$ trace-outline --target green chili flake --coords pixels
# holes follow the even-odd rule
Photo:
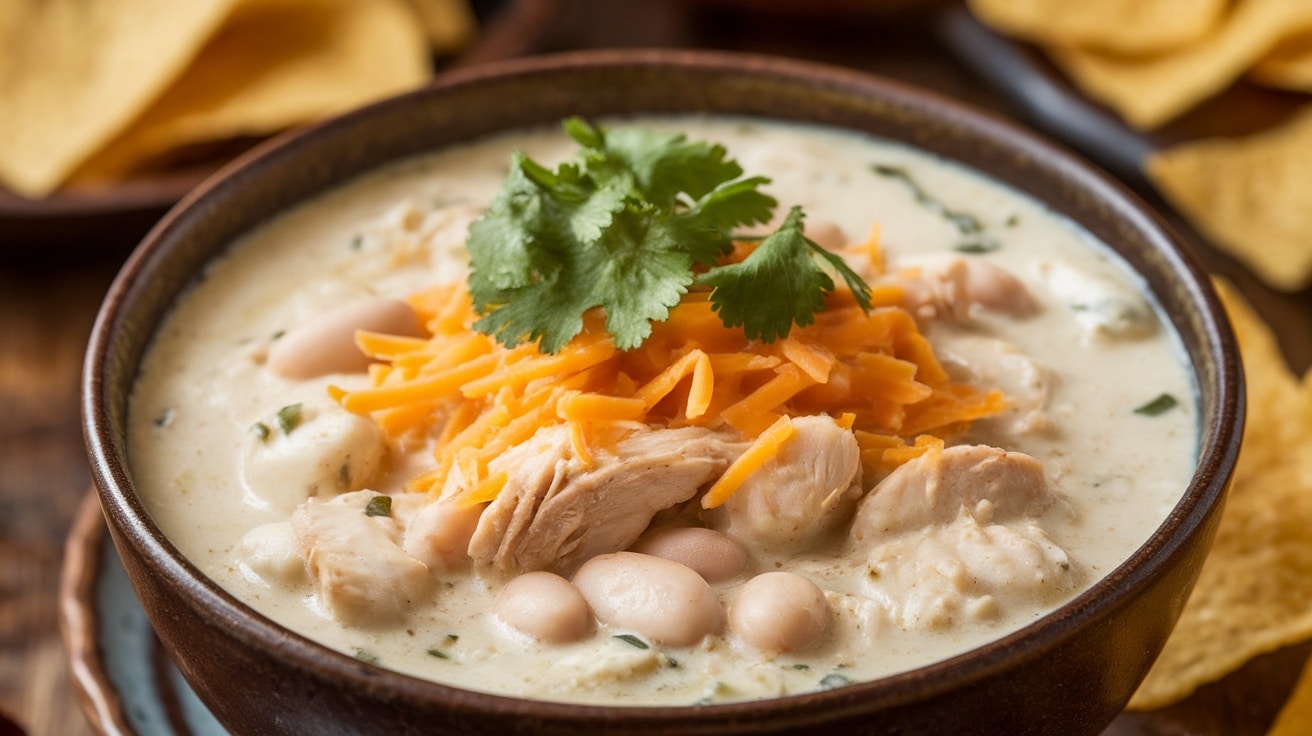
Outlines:
[[[364,510],[365,515],[369,517],[374,517],[379,516],[390,517],[392,512],[392,497],[385,495],[375,495],[367,504]]]
[[[790,666],[790,670],[791,669],[798,671],[809,671],[811,667],[807,664],[803,663],[797,663]]]
[[[716,681],[710,692],[695,702],[694,705],[708,705],[716,702],[719,696],[727,693],[729,689],[727,685],[721,681]]]
[[[1011,228],[1018,226],[1020,222],[1020,218],[1018,214],[1011,214],[1005,222],[1006,227]]]
[[[290,434],[301,423],[302,417],[302,404],[298,403],[285,406],[277,411],[277,419],[278,425],[284,434]]]
[[[879,175],[900,181],[910,190],[913,197],[921,205],[952,223],[960,233],[967,235],[979,233],[985,229],[983,223],[975,216],[966,212],[954,210],[940,200],[931,195],[902,167],[884,164],[874,164],[871,169]]]
[[[286,333],[286,329],[280,329],[271,334],[271,340],[275,341],[281,339]]]
[[[649,644],[637,636],[630,634],[620,634],[613,637],[614,638],[620,640],[634,647],[642,650],[646,650],[650,648]]]
[[[363,234],[357,233],[351,237],[350,244],[350,248],[353,250],[358,250],[362,247],[364,238]]]
[[[451,658],[445,652],[435,647],[431,647],[426,650],[426,654],[439,659],[448,660]]]
[[[459,641],[459,636],[455,634],[449,634],[445,636],[445,641],[449,644],[453,644]]]
[[[953,249],[957,252],[965,254],[987,254],[998,250],[1000,246],[995,240],[986,237],[982,237],[974,241],[966,242],[956,245]]]
[[[846,686],[852,683],[851,679],[837,672],[834,672],[827,675],[819,681],[819,686],[821,689],[828,690]]]
[[[374,653],[366,649],[358,647],[354,649],[353,654],[355,658],[366,663],[375,664],[379,662],[379,657]]]
[[[1137,407],[1133,410],[1134,413],[1146,416],[1157,416],[1175,407],[1178,403],[1177,399],[1172,395],[1168,393],[1161,393],[1152,400]]]
[[[270,434],[269,427],[262,422],[256,422],[251,428],[252,434],[261,442],[266,442]]]

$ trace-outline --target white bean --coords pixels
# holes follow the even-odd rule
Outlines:
[[[322,313],[290,330],[271,345],[268,352],[267,365],[275,374],[288,379],[301,380],[327,374],[364,371],[370,361],[355,344],[355,332],[363,330],[411,336],[420,334],[417,318],[413,309],[406,302],[385,298],[371,298],[350,303]]]
[[[589,635],[593,631],[594,619],[588,604],[578,589],[564,578],[546,571],[534,571],[516,577],[505,586],[493,607],[493,616],[507,627],[541,642],[559,644],[576,641]]]
[[[715,594],[703,578],[691,568],[668,559],[631,552],[618,552],[592,558],[579,569],[573,580],[601,622],[616,629],[631,631],[661,645],[680,647],[696,644],[706,636],[720,632],[724,624],[724,611]]]
[[[722,582],[738,576],[748,566],[748,556],[742,545],[728,535],[716,530],[700,527],[671,527],[647,534],[631,547],[630,551],[673,560],[694,570],[710,583]]]
[[[918,277],[898,279],[904,290],[904,306],[921,316],[950,318],[962,322],[970,322],[978,310],[1022,318],[1036,313],[1040,307],[1021,280],[1003,267],[977,257],[965,257],[942,253],[900,260],[899,268],[919,269]]]
[[[807,578],[785,571],[773,571],[756,576],[742,586],[729,607],[729,627],[735,635],[756,649],[777,654],[803,650],[817,643],[828,629],[832,615],[823,591]]]

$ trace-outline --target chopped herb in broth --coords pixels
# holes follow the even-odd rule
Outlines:
[[[619,634],[612,637],[615,639],[623,642],[638,649],[646,650],[650,648],[650,646],[647,642],[636,636],[631,634]]]
[[[276,415],[278,426],[284,434],[289,434],[300,425],[302,417],[302,404],[298,403],[285,406],[279,409]]]
[[[878,175],[897,180],[906,185],[917,202],[927,209],[941,216],[955,226],[966,239],[954,246],[957,251],[967,253],[987,253],[998,249],[1000,245],[997,240],[985,232],[985,225],[978,217],[968,212],[952,209],[941,200],[928,193],[904,167],[882,164],[875,164],[870,168]]]
[[[819,681],[819,685],[820,689],[827,690],[846,686],[852,684],[853,681],[848,677],[840,673],[835,672],[827,675]]]
[[[1157,416],[1166,412],[1174,408],[1178,405],[1178,400],[1172,395],[1168,393],[1162,393],[1153,399],[1138,406],[1134,409],[1134,413],[1147,416]]]
[[[392,497],[385,495],[377,495],[370,499],[366,505],[364,511],[365,515],[371,517],[390,517],[392,514]]]

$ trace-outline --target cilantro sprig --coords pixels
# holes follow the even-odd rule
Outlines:
[[[778,202],[760,190],[770,179],[744,176],[741,168],[719,144],[686,140],[685,135],[637,128],[605,130],[573,117],[562,126],[581,148],[574,158],[550,170],[517,151],[500,192],[469,230],[468,248],[471,256],[470,289],[479,318],[474,327],[508,346],[537,340],[543,352],[556,353],[582,330],[584,313],[598,306],[604,310],[606,328],[621,350],[636,348],[691,288],[711,288],[710,301],[727,327],[742,327],[747,337],[768,342],[787,336],[793,325],[809,325],[835,283],[826,269],[839,273],[863,308],[869,309],[869,287],[841,260],[804,236],[802,210],[794,206],[780,227],[740,263],[718,263],[733,247],[735,229],[767,223]]]

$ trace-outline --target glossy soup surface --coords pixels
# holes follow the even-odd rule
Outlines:
[[[904,146],[836,131],[732,119],[679,118],[640,121],[724,144],[749,175],[769,175],[780,213],[801,204],[818,239],[863,243],[876,224],[889,273],[925,286],[912,308],[942,363],[962,380],[1004,392],[1012,408],[949,439],[949,445],[986,445],[1037,459],[1041,477],[1011,456],[1001,476],[954,490],[949,471],[936,481],[902,477],[900,491],[859,482],[848,490],[841,519],[806,545],[763,543],[728,516],[676,508],[659,514],[637,548],[664,527],[708,528],[731,558],[725,578],[705,583],[710,632],[686,643],[660,626],[694,614],[677,607],[654,624],[616,625],[595,599],[583,635],[559,644],[528,635],[496,601],[518,572],[471,563],[425,564],[408,553],[426,496],[403,491],[403,484],[433,464],[430,446],[383,439],[369,418],[346,414],[326,389],[369,386],[364,371],[291,378],[269,368],[276,341],[332,308],[370,297],[402,298],[434,283],[465,278],[465,230],[498,189],[513,147],[554,163],[574,148],[555,130],[507,134],[395,165],[308,202],[249,235],[188,291],[162,327],[140,373],[130,409],[130,468],[153,516],[181,551],[220,585],[264,615],[319,642],[395,670],[462,687],[544,699],[612,704],[682,704],[776,696],[880,677],[958,654],[1035,621],[1109,572],[1144,542],[1178,500],[1194,468],[1197,440],[1196,392],[1175,336],[1112,253],[1067,219],[986,178]],[[330,568],[343,548],[358,556],[341,575],[362,574],[377,610],[340,597]],[[362,534],[368,543],[342,542],[328,517],[293,525],[298,509],[342,511],[343,535]],[[759,576],[780,570],[801,576],[800,604],[769,587],[795,578]],[[810,612],[818,628],[789,633],[784,611]],[[392,497],[392,514],[381,518],[363,513],[366,502],[379,493]],[[1178,403],[1157,414],[1134,411],[1165,393]],[[294,432],[279,431],[280,409],[300,405]],[[983,233],[965,233],[951,213],[970,213]],[[999,270],[1011,277],[997,300],[986,291]],[[952,279],[977,277],[984,286],[951,292]],[[746,444],[727,434],[722,452],[738,453]],[[962,253],[961,245],[982,239],[988,253]],[[553,571],[570,580],[582,560]],[[1029,308],[1015,308],[1018,288]]]

